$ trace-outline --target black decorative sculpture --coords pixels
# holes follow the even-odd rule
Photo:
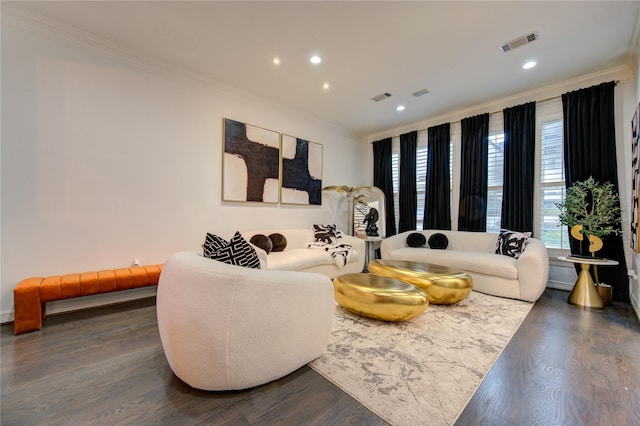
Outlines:
[[[378,232],[378,228],[376,224],[378,222],[379,216],[378,210],[372,207],[367,214],[364,219],[364,223],[366,224],[366,235],[375,237],[379,236]]]

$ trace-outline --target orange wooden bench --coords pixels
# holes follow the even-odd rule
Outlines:
[[[130,289],[158,284],[162,265],[139,266],[128,268],[71,274],[61,276],[39,277],[28,278],[20,282],[14,290],[14,334],[16,335],[41,329],[43,320],[46,315],[46,303],[53,301]]]

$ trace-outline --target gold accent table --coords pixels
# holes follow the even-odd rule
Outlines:
[[[618,261],[606,259],[597,259],[579,258],[568,256],[559,256],[558,260],[567,262],[580,264],[581,269],[575,284],[568,298],[567,302],[572,305],[582,308],[597,309],[603,309],[604,305],[597,288],[589,272],[591,265],[598,266],[613,266],[618,265]]]
[[[394,278],[410,283],[420,288],[428,295],[430,304],[454,304],[466,298],[472,290],[473,284],[472,278],[464,271],[444,266],[420,262],[384,259],[379,259],[369,263],[368,267],[369,273]]]
[[[335,299],[343,308],[360,315],[375,319],[386,321],[406,321],[416,317],[423,313],[427,307],[429,302],[424,292],[415,286],[406,282],[391,278],[363,273],[352,273],[338,276],[333,281]]]

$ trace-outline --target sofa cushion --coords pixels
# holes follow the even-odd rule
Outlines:
[[[434,250],[426,248],[404,248],[394,250],[391,254],[391,258],[419,262],[436,264],[460,269],[468,272],[472,272],[501,277],[508,279],[518,279],[517,260],[511,257],[488,253],[474,252],[451,250]]]
[[[409,247],[415,248],[422,247],[424,246],[426,242],[426,237],[421,233],[415,232],[409,234],[406,239],[406,242]]]
[[[317,250],[305,248],[299,248],[295,249],[292,249],[281,252],[273,252],[268,256],[267,265],[267,269],[286,270],[294,271],[324,264],[331,265],[335,264],[332,258],[325,250]]]
[[[271,241],[273,246],[272,251],[273,252],[280,252],[284,250],[286,248],[287,244],[287,240],[285,236],[280,233],[273,233],[268,236],[268,237]]]
[[[448,240],[447,236],[441,233],[435,233],[430,236],[428,240],[428,244],[431,249],[446,249],[448,246]]]
[[[212,234],[207,233],[204,245],[204,256],[224,263],[252,268],[260,269],[260,261],[256,252],[250,244],[243,238],[239,232],[236,232],[232,239],[228,242],[220,237]]]
[[[250,238],[250,243],[264,250],[268,255],[272,251],[273,247],[273,243],[270,238],[265,235],[261,234],[255,234]]]
[[[495,253],[512,257],[517,259],[523,251],[527,240],[531,235],[531,232],[518,232],[502,229],[501,229],[497,239]]]

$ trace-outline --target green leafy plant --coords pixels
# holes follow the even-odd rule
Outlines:
[[[595,181],[593,177],[589,177],[587,180],[575,182],[567,191],[564,200],[556,204],[560,211],[559,218],[560,224],[569,226],[582,225],[581,233],[587,236],[591,235],[602,237],[612,234],[617,235],[621,234],[620,224],[621,220],[619,202],[619,197],[612,183],[607,182],[603,184]]]
[[[343,185],[324,186],[323,190],[340,192],[344,194],[348,198],[352,198],[354,202],[358,203],[367,204],[364,200],[365,196],[362,192],[372,192],[372,186],[365,186],[351,187]]]
[[[347,201],[347,211],[348,215],[347,222],[347,231],[348,235],[354,235],[354,220],[353,216],[354,204],[366,204],[365,198],[366,200],[365,192],[372,192],[373,190],[371,186],[365,186],[351,187],[344,185],[336,185],[332,186],[327,186],[322,189],[326,191],[333,191],[341,193],[344,195]]]

